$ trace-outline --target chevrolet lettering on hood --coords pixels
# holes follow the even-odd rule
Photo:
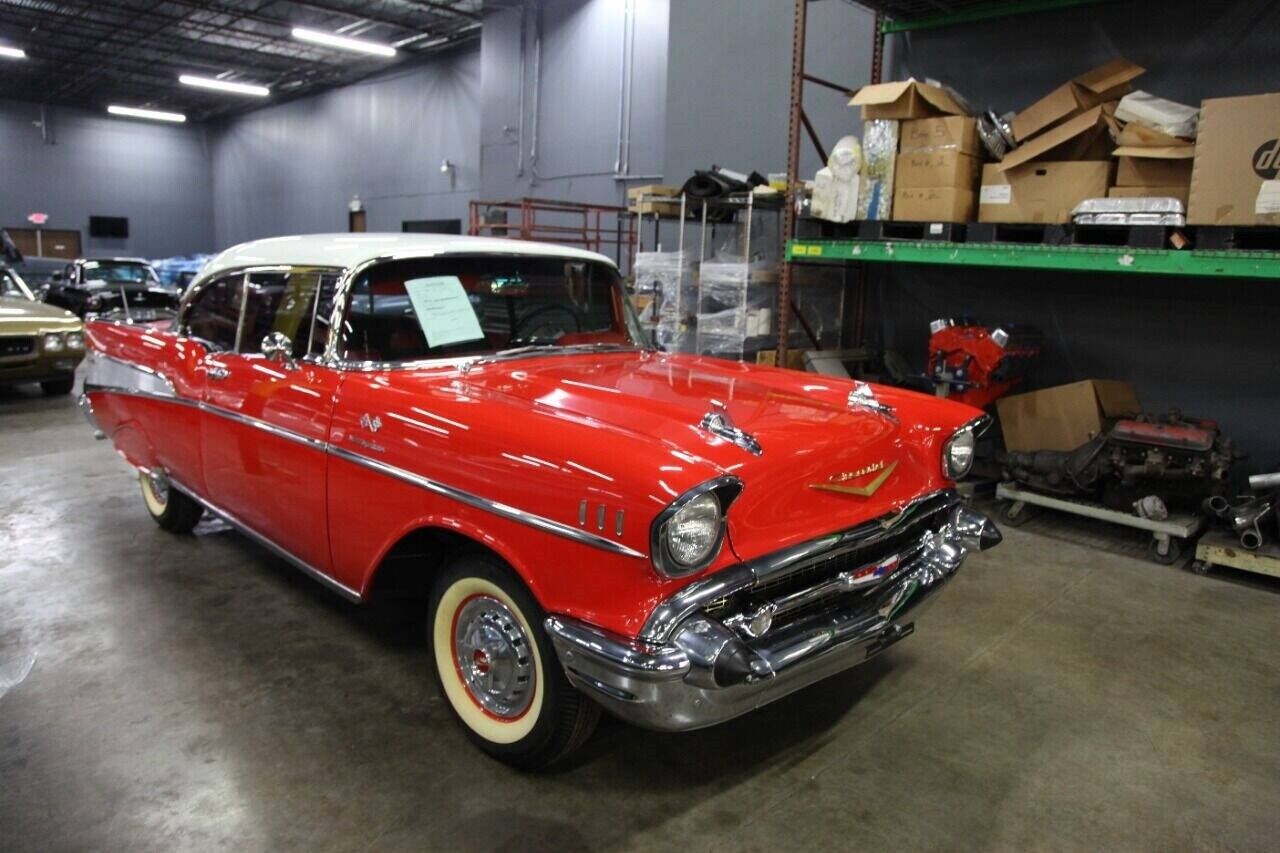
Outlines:
[[[887,465],[884,461],[876,462],[854,471],[832,474],[827,483],[810,484],[810,488],[864,497],[870,497],[883,485],[897,467],[899,461],[895,460]],[[862,486],[848,485],[851,481],[876,473],[881,472],[878,476]]]
[[[213,258],[190,285],[172,322],[95,319],[87,325],[90,360],[82,403],[90,419],[137,471],[145,509],[166,532],[187,533],[211,509],[353,603],[392,595],[417,607],[428,629],[429,659],[447,706],[475,745],[498,759],[527,769],[553,764],[582,744],[603,709],[644,728],[669,731],[697,729],[736,717],[862,662],[915,632],[920,606],[951,580],[968,554],[999,543],[996,527],[961,501],[954,482],[967,473],[984,416],[973,407],[905,390],[652,348],[615,263],[593,252],[524,241],[443,235],[362,233],[279,238],[244,243]],[[25,328],[12,352],[40,345]]]

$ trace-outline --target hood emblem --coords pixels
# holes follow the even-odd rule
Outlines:
[[[703,416],[699,428],[735,445],[756,456],[762,455],[762,449],[757,439],[753,436],[736,426],[725,405],[721,401],[711,400],[712,410]]]
[[[896,414],[892,407],[882,402],[875,395],[869,384],[862,382],[857,382],[855,388],[848,394],[847,405],[849,409],[863,409],[870,410],[896,421]]]
[[[853,471],[836,473],[829,477],[828,482],[810,484],[810,488],[863,497],[870,497],[886,482],[896,468],[899,460],[886,463],[882,460]],[[878,474],[871,481],[861,486],[847,485],[852,481],[872,474]]]

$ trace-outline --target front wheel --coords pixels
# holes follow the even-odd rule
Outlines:
[[[468,737],[485,752],[503,762],[522,769],[541,769],[562,760],[588,739],[598,721],[600,708],[569,685],[543,628],[544,612],[511,571],[489,555],[474,554],[459,557],[440,576],[433,592],[430,610],[431,639],[437,674],[444,696]]]
[[[172,487],[167,478],[159,472],[139,472],[140,484],[145,506],[151,516],[162,529],[175,533],[191,533],[203,514],[203,507],[193,499]]]

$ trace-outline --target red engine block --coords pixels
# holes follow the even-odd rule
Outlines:
[[[938,320],[932,323],[929,345],[928,371],[930,379],[944,392],[940,395],[980,408],[984,408],[1010,391],[1023,381],[1028,370],[1041,353],[1041,336],[1037,330],[1014,326],[988,327],[966,321]]]

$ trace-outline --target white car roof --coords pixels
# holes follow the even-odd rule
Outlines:
[[[442,234],[392,233],[343,233],[285,236],[246,242],[227,249],[210,260],[200,271],[199,278],[204,279],[223,270],[253,266],[295,265],[347,268],[378,258],[400,259],[455,254],[493,254],[564,257],[595,261],[614,266],[614,261],[602,255],[566,246],[510,239]]]

